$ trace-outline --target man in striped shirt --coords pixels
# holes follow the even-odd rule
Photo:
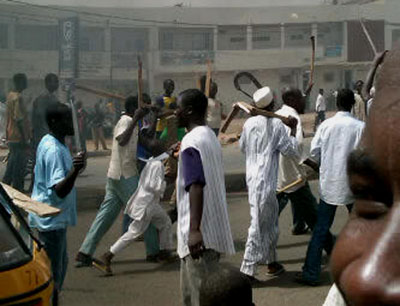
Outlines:
[[[240,140],[241,151],[246,155],[246,178],[248,189],[251,220],[241,272],[247,275],[252,282],[256,282],[255,276],[257,264],[264,263],[268,265],[268,275],[277,275],[285,271],[283,266],[277,262],[276,249],[279,234],[278,221],[279,206],[276,195],[279,158],[280,153],[286,156],[294,156],[298,155],[297,141],[295,137],[296,133],[297,120],[290,116],[286,124],[292,129],[289,136],[281,120],[274,118],[267,118],[263,116],[254,116],[246,121]],[[265,87],[255,92],[253,97],[257,108],[272,111],[274,106],[274,100],[272,92],[269,87]]]
[[[228,217],[225,186],[224,175],[222,165],[222,154],[220,144],[212,130],[206,124],[205,117],[208,104],[206,96],[197,89],[190,89],[181,93],[178,99],[177,113],[179,127],[186,127],[188,132],[183,139],[181,144],[178,167],[177,188],[178,224],[177,228],[178,254],[181,259],[181,287],[184,305],[200,305],[200,291],[206,272],[212,270],[218,262],[221,253],[234,254],[234,246]]]

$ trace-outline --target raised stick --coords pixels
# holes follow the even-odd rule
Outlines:
[[[311,64],[310,71],[310,77],[309,84],[311,84],[313,83],[315,67],[315,59],[316,51],[315,36],[311,36],[310,38],[312,47]]]
[[[140,56],[137,57],[138,63],[138,74],[137,78],[138,86],[138,102],[139,108],[142,108],[144,106],[143,99],[143,82],[142,77],[143,71],[142,62]]]
[[[360,19],[360,23],[364,33],[374,53],[374,57],[375,56],[378,54],[377,49],[369,33],[367,28],[366,27],[361,17]]]
[[[227,117],[227,118],[224,122],[222,127],[221,130],[222,133],[225,133],[233,119],[239,112],[241,110],[245,112],[250,115],[261,115],[270,118],[277,118],[281,120],[285,123],[288,119],[287,117],[281,116],[273,112],[271,112],[259,109],[245,102],[238,102],[233,105],[233,109],[232,110]]]
[[[83,85],[79,84],[75,84],[75,88],[80,90],[88,92],[99,96],[116,99],[125,101],[124,100],[127,98],[124,96],[123,96],[105,91],[93,88]]]
[[[210,94],[211,83],[212,65],[211,60],[208,59],[207,62],[207,72],[206,77],[205,90],[205,94],[208,98]]]

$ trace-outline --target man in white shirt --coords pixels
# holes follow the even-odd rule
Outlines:
[[[296,130],[296,138],[298,143],[299,155],[290,157],[280,154],[278,181],[277,189],[282,189],[301,178],[302,182],[282,193],[278,194],[279,210],[279,214],[284,209],[290,199],[292,208],[293,218],[293,225],[292,234],[299,235],[307,232],[306,224],[312,230],[315,225],[317,217],[317,202],[310,189],[307,179],[307,175],[305,169],[300,165],[304,162],[308,161],[306,155],[303,150],[303,132],[300,114],[304,113],[305,103],[305,98],[302,92],[298,89],[291,88],[284,91],[282,95],[283,105],[276,113],[282,116],[296,118],[298,122]],[[290,134],[290,129],[286,126],[287,133]]]
[[[311,157],[320,163],[320,202],[318,209],[317,222],[314,228],[311,240],[308,246],[306,258],[302,273],[296,274],[296,281],[304,284],[313,286],[318,285],[321,269],[321,261],[323,248],[330,254],[333,248],[335,239],[330,232],[330,228],[333,223],[336,210],[338,206],[346,206],[350,212],[354,199],[349,187],[347,172],[347,159],[351,152],[358,147],[362,137],[365,124],[352,116],[350,112],[355,102],[354,93],[348,89],[343,89],[338,92],[337,99],[337,103],[338,111],[336,115],[322,123],[318,129],[311,145]]]
[[[316,102],[316,108],[315,106],[316,115],[314,127],[314,132],[318,128],[319,124],[323,122],[325,120],[326,102],[324,95],[324,90],[320,88],[319,93]]]
[[[223,114],[222,103],[216,99],[216,96],[218,91],[218,87],[216,83],[212,81],[210,89],[210,97],[208,98],[207,119],[207,125],[213,130],[217,137],[219,134],[219,132],[222,120],[225,116]]]
[[[128,97],[125,103],[126,112],[120,119],[114,129],[112,152],[107,177],[106,194],[104,199],[95,218],[75,259],[78,262],[77,267],[86,266],[91,266],[93,258],[92,257],[96,249],[97,245],[115,221],[121,210],[126,204],[138,186],[139,176],[136,164],[136,154],[138,139],[138,121],[146,115],[147,111],[142,108],[138,108],[138,101],[137,97]]]
[[[287,121],[291,131],[289,136],[281,120],[274,118],[267,118],[263,116],[253,116],[245,122],[239,144],[241,150],[246,156],[246,180],[248,188],[251,222],[249,229],[243,261],[241,267],[241,272],[247,275],[252,282],[257,282],[255,276],[258,263],[264,263],[268,265],[268,274],[277,275],[285,271],[283,266],[277,262],[276,246],[279,234],[278,220],[279,206],[276,196],[279,157],[280,153],[293,156],[298,154],[296,135],[297,119],[291,118]],[[255,91],[253,98],[257,108],[269,111],[273,111],[274,103],[273,94],[268,86]]]
[[[223,167],[221,146],[213,131],[207,126],[205,118],[208,104],[207,97],[200,91],[196,89],[190,89],[181,93],[178,98],[178,107],[176,112],[179,126],[186,127],[188,132],[182,140],[179,158],[177,184],[177,197],[178,219],[177,224],[178,254],[181,259],[181,288],[184,305],[200,306],[200,289],[207,273],[218,263],[221,252],[230,255],[235,253],[228,215]]]

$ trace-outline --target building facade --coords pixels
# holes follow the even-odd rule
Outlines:
[[[176,82],[177,91],[196,86],[196,81],[206,70],[206,62],[209,58],[213,64],[213,79],[219,84],[219,98],[228,108],[234,102],[248,99],[234,88],[233,79],[236,73],[249,70],[263,84],[272,87],[278,95],[282,87],[293,86],[304,90],[309,78],[311,51],[310,36],[316,36],[316,52],[315,85],[308,109],[311,110],[319,88],[324,88],[328,93],[342,87],[351,87],[356,80],[365,78],[374,54],[358,20],[362,17],[376,47],[380,51],[400,45],[400,2],[395,0],[389,0],[363,5],[323,5],[302,7],[232,8],[190,8],[184,7],[139,9],[63,7],[49,8],[0,4],[0,91],[7,92],[12,86],[10,79],[14,73],[25,72],[29,79],[28,98],[33,98],[43,90],[43,78],[48,72],[60,73],[60,20],[71,17],[79,18],[77,83],[126,95],[137,91],[137,55],[143,59],[145,89],[153,96],[161,94],[163,79],[170,78]],[[85,104],[92,105],[99,97],[77,90],[77,95]],[[255,89],[252,84],[243,83],[243,87],[251,91]]]

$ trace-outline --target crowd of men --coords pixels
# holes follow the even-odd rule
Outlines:
[[[204,78],[200,89],[188,89],[173,97],[175,83],[171,80],[164,81],[164,94],[156,99],[153,107],[148,95],[128,97],[125,102],[125,110],[114,128],[105,197],[75,259],[77,267],[94,266],[112,276],[112,259],[132,241],[144,235],[147,261],[169,262],[179,258],[183,305],[253,305],[250,286],[258,283],[257,266],[266,263],[269,275],[277,276],[286,271],[278,259],[279,215],[290,199],[293,215],[293,234],[301,234],[310,229],[312,233],[302,271],[296,275],[295,281],[312,287],[320,284],[322,251],[333,258],[332,267],[335,283],[325,305],[344,305],[345,301],[360,305],[398,302],[397,270],[384,277],[378,269],[388,266],[393,260],[398,230],[396,204],[398,137],[396,133],[397,113],[397,75],[390,66],[398,65],[400,51],[393,51],[389,56],[384,53],[376,57],[366,83],[356,82],[356,93],[349,89],[339,89],[336,94],[337,114],[325,120],[324,90],[320,90],[316,103],[316,131],[308,154],[303,147],[304,133],[300,115],[304,113],[305,103],[313,84],[304,93],[294,87],[282,90],[283,106],[277,111],[273,89],[264,86],[253,94],[253,104],[257,109],[280,114],[282,119],[267,117],[251,111],[238,140],[240,149],[246,156],[246,177],[251,220],[241,270],[211,276],[207,271],[220,271],[219,260],[222,254],[230,255],[235,253],[228,212],[221,146],[217,137],[223,116],[221,104],[216,99],[218,85],[211,80],[209,98],[205,94]],[[42,218],[29,214],[29,225],[37,230],[51,261],[55,285],[55,297],[62,288],[67,266],[66,230],[77,223],[75,182],[86,161],[86,152],[78,152],[73,158],[66,144],[65,138],[74,134],[71,109],[53,95],[58,86],[58,77],[52,73],[45,77],[47,92],[35,100],[33,137],[25,125],[28,121],[21,94],[27,87],[27,77],[22,73],[13,77],[15,88],[7,98],[7,138],[10,154],[3,182],[21,188],[21,167],[28,142],[31,138],[36,152],[32,198],[62,208],[58,216]],[[96,248],[123,208],[124,216],[122,235],[101,257],[94,258]],[[356,211],[338,240],[330,231],[337,209],[340,205]],[[319,204],[310,189],[303,165],[307,165],[319,173]],[[166,212],[160,205],[167,182],[176,186],[170,200],[171,210]],[[372,88],[378,68],[387,56],[376,87],[376,98],[364,95]],[[172,225],[177,221],[177,248],[172,240]],[[367,131],[365,122],[370,114],[371,121]],[[211,282],[215,288],[208,290]],[[392,286],[391,292],[385,285]]]

